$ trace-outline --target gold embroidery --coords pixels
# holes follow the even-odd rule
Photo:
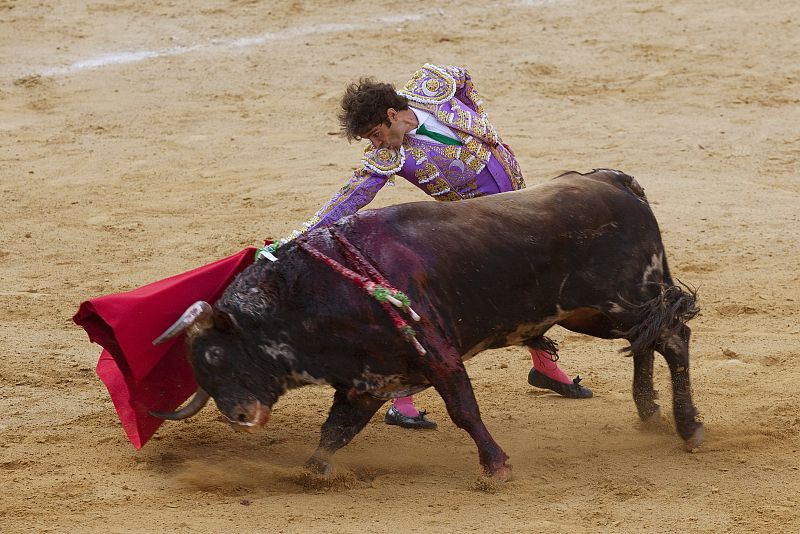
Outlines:
[[[439,89],[441,85],[439,81],[435,79],[431,78],[431,79],[426,80],[425,84],[424,84],[427,90],[427,92],[434,93]]]
[[[415,73],[409,81],[398,93],[413,102],[424,104],[440,104],[453,98],[456,90],[456,82],[450,74],[443,68],[430,64],[425,64],[422,68]]]
[[[430,183],[425,186],[429,195],[438,201],[448,201],[459,200],[462,198],[457,192],[453,191],[449,184],[443,179],[439,178]]]
[[[427,155],[424,150],[415,147],[411,149],[411,153],[414,160],[418,165],[422,165],[427,159]]]
[[[478,187],[476,180],[473,179],[465,185],[466,190],[463,194],[463,198],[473,198],[481,196]]]
[[[460,156],[463,151],[460,147],[452,145],[447,145],[444,149],[444,154],[447,158],[452,159],[460,159]]]
[[[398,150],[386,148],[377,149],[373,149],[371,145],[367,145],[362,161],[363,165],[367,168],[378,174],[386,176],[387,175],[395,174],[400,171],[405,161],[405,149],[402,145]]]
[[[415,176],[420,184],[426,184],[439,177],[439,170],[432,162],[426,161],[423,167],[416,170],[415,172]]]

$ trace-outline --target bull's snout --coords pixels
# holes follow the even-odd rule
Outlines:
[[[258,400],[246,405],[240,405],[229,411],[224,411],[223,415],[235,429],[245,431],[251,432],[264,427],[269,421],[272,411]]]

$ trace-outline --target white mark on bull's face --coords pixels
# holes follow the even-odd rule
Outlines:
[[[292,364],[296,362],[296,357],[292,348],[292,347],[285,343],[273,342],[274,343],[263,344],[259,344],[259,349],[266,355],[276,361],[285,362],[289,364]]]
[[[663,280],[663,251],[656,254],[653,254],[651,258],[651,262],[645,269],[642,278],[642,285],[647,285],[650,283],[661,283]]]

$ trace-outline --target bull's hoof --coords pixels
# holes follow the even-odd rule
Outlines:
[[[661,423],[662,419],[662,415],[660,407],[656,405],[656,408],[651,415],[641,418],[642,422],[648,425],[655,425]]]
[[[503,482],[501,483],[509,482],[512,478],[512,467],[509,465],[503,465],[491,471],[486,473],[488,477],[492,479],[492,481],[497,482]]]
[[[329,476],[331,473],[331,467],[329,463],[325,461],[320,460],[316,458],[312,457],[305,464],[305,468],[312,472],[312,473],[324,476]]]
[[[684,441],[684,449],[688,452],[695,452],[699,449],[703,442],[704,438],[704,427],[702,424],[698,424],[692,435]]]

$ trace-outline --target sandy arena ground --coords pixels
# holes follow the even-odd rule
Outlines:
[[[686,1],[466,1],[406,9],[388,0],[261,2],[253,0],[34,2],[0,0],[0,485],[0,531],[119,532],[461,532],[686,532],[800,532],[800,359],[800,279],[797,271],[800,206],[800,5],[796,0],[749,2],[734,0]],[[564,369],[582,375],[596,397],[580,402],[533,390],[525,383],[530,360],[520,347],[486,352],[468,363],[485,422],[511,457],[515,479],[499,486],[480,478],[475,445],[450,422],[436,392],[424,392],[417,400],[441,424],[437,432],[416,432],[385,426],[380,416],[336,457],[335,475],[324,481],[299,468],[315,446],[332,390],[310,387],[283,397],[266,432],[254,435],[235,434],[210,407],[188,422],[166,424],[140,452],[128,444],[103,385],[92,371],[100,351],[70,319],[81,300],[138,286],[203,264],[298,227],[346,181],[362,150],[335,135],[338,98],[346,82],[368,74],[399,84],[426,61],[468,66],[498,129],[517,153],[531,186],[567,170],[613,167],[634,175],[646,189],[660,222],[674,275],[698,289],[702,314],[691,323],[694,397],[706,423],[706,444],[695,454],[685,453],[668,417],[655,429],[640,426],[631,397],[632,362],[617,352],[625,343],[597,340],[556,329]],[[427,198],[402,180],[381,192],[372,207]],[[669,414],[670,392],[666,367],[658,357],[657,384]]]

